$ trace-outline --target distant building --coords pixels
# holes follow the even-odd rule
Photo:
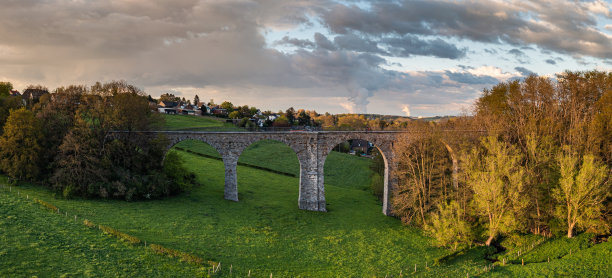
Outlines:
[[[218,106],[215,107],[211,109],[211,114],[217,116],[227,116],[228,114],[227,109],[222,108]]]
[[[21,97],[21,93],[20,95],[19,91],[15,90],[11,90],[9,93],[10,96],[17,97]]]
[[[38,102],[42,96],[49,93],[46,89],[38,88],[28,88],[23,92],[22,97],[24,105],[32,105]]]
[[[173,114],[177,114],[179,109],[179,103],[175,102],[163,101],[161,101],[158,106],[158,110],[160,113]]]
[[[357,139],[353,139],[355,140],[351,140],[351,142],[350,149],[353,151],[358,151],[365,154],[369,154],[370,149],[374,146],[366,140]]]
[[[181,107],[178,112],[181,114],[186,115],[195,115],[196,113],[196,108],[193,106],[188,104],[188,105],[181,106]]]

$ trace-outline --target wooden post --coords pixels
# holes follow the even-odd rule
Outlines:
[[[522,263],[523,266],[524,264],[524,259],[521,259]]]

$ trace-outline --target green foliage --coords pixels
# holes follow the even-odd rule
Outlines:
[[[487,245],[491,244],[492,240],[500,233],[506,233],[517,229],[516,215],[522,212],[525,206],[525,200],[522,196],[523,190],[523,169],[519,163],[521,158],[515,147],[499,141],[492,135],[481,140],[482,150],[474,148],[469,154],[464,156],[466,182],[474,192],[473,200],[476,212],[487,222],[488,234]]]
[[[172,188],[174,192],[173,193],[184,191],[188,192],[192,190],[194,185],[197,183],[195,175],[185,168],[184,162],[177,152],[173,151],[169,151],[165,159],[163,169],[165,175],[170,178],[171,182],[175,184]]]
[[[12,83],[8,82],[0,82],[0,98],[7,97],[10,95],[10,92],[13,88]]]
[[[584,229],[593,227],[595,228],[604,226],[606,223],[600,223],[605,209],[604,202],[610,195],[610,186],[606,180],[609,172],[606,166],[597,161],[593,155],[584,155],[581,160],[578,154],[566,148],[566,151],[558,156],[558,161],[560,169],[560,174],[559,187],[554,189],[553,196],[558,203],[557,210],[557,216],[565,221],[568,228],[566,237],[571,238],[575,227]]]
[[[373,173],[371,177],[371,180],[370,189],[373,195],[375,196],[380,200],[382,200],[384,193],[384,178],[378,173]]]
[[[450,247],[455,251],[461,245],[470,245],[474,238],[472,230],[469,223],[463,217],[461,208],[457,202],[451,201],[450,203],[438,205],[438,209],[436,213],[431,214],[431,218],[428,225],[424,228],[435,238],[437,243],[439,246]]]
[[[241,117],[241,115],[239,111],[231,111],[233,112],[229,113],[228,118],[233,119],[237,119]]]
[[[272,125],[275,127],[287,127],[291,126],[291,124],[287,117],[283,116],[278,116],[274,121]]]
[[[5,125],[7,119],[8,119],[11,110],[16,110],[23,106],[22,99],[19,97],[12,97],[8,96],[10,97],[0,97],[0,134],[1,134],[3,130],[3,126]]]
[[[4,127],[4,132],[0,138],[0,169],[11,177],[19,179],[33,179],[37,177],[39,172],[39,164],[38,166],[40,147],[40,142],[42,138],[42,127],[37,119],[31,111],[22,108],[17,110],[11,110],[10,114]]]
[[[226,109],[228,113],[230,113],[234,111],[234,106],[231,102],[227,101],[224,101],[220,106],[221,108]]]

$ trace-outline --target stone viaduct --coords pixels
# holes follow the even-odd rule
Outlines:
[[[297,155],[300,165],[299,190],[298,204],[300,209],[315,211],[326,211],[324,180],[324,165],[326,158],[335,146],[347,140],[356,139],[367,140],[380,150],[385,162],[383,207],[383,213],[388,216],[391,212],[391,205],[389,201],[389,196],[397,181],[390,174],[394,167],[393,143],[404,132],[388,131],[305,131],[283,132],[200,132],[178,131],[147,131],[145,132],[131,132],[130,136],[136,133],[140,136],[153,136],[164,135],[169,141],[167,149],[184,140],[198,140],[209,144],[217,150],[221,156],[225,167],[225,181],[224,196],[226,200],[238,201],[237,173],[236,169],[238,160],[243,150],[253,143],[262,140],[273,140],[282,142],[289,146]],[[117,131],[110,134],[114,137],[120,137],[128,134],[128,132]]]

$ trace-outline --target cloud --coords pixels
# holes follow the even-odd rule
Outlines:
[[[498,67],[476,64],[473,56],[483,52],[472,48],[475,42],[484,43],[483,53],[518,58],[527,63],[531,48],[546,51],[572,55],[577,62],[598,61],[592,57],[612,57],[611,39],[600,31],[595,16],[609,16],[599,1],[553,3],[549,1],[447,1],[443,0],[373,1],[366,7],[323,0],[261,0],[203,1],[199,0],[153,1],[27,1],[5,1],[0,12],[0,77],[18,84],[39,83],[51,87],[123,79],[157,95],[177,89],[187,98],[196,93],[203,98],[230,99],[237,103],[275,107],[300,104],[336,109],[344,102],[354,112],[382,109],[372,103],[401,114],[399,103],[409,103],[413,114],[448,113],[453,105],[464,105],[477,97],[484,87],[519,76],[510,65],[505,71]],[[439,69],[439,58],[460,60],[464,67]],[[429,65],[405,66],[424,57]],[[304,35],[314,33],[312,38],[304,39]],[[407,70],[421,67],[429,70]],[[515,53],[504,53],[511,48]],[[290,52],[280,46],[289,46]]]
[[[442,39],[428,40],[422,40],[415,36],[408,35],[401,37],[392,37],[381,40],[381,42],[385,44],[389,47],[389,51],[395,56],[400,57],[408,57],[413,55],[426,56],[432,56],[441,58],[456,59],[465,57],[466,53],[466,49],[458,49],[455,45],[448,43]]]
[[[465,84],[494,84],[500,81],[496,78],[491,76],[485,75],[475,75],[471,73],[467,72],[458,72],[446,71],[445,74],[447,77],[454,81]]]
[[[596,14],[610,14],[602,12],[606,7],[604,2],[598,1],[594,2],[522,1],[454,1],[432,0],[392,1],[373,2],[368,9],[352,5],[336,5],[331,8],[322,10],[322,18],[328,28],[337,34],[348,34],[354,32],[372,35],[386,34],[403,36],[408,34],[428,36],[437,35],[494,44],[505,43],[527,47],[535,45],[542,49],[546,49],[562,53],[572,54],[579,53],[590,56],[604,58],[612,56],[612,40],[596,28]]]
[[[288,36],[284,36],[281,40],[275,42],[276,45],[291,45],[296,47],[305,48],[311,48],[315,46],[315,45],[316,44],[309,40],[305,40],[293,38],[289,38]]]
[[[333,42],[332,42],[324,35],[318,32],[317,31],[314,35],[315,42],[317,46],[318,47],[322,49],[327,50],[333,51],[336,50],[336,47]]]
[[[556,65],[557,62],[555,60],[551,59],[546,59],[545,62],[552,65]]]
[[[510,50],[506,53],[513,55],[514,57],[519,63],[524,64],[528,63],[528,61],[529,57],[522,51],[518,49],[515,48]]]
[[[402,112],[406,113],[405,114],[405,116],[411,116],[410,110],[408,105],[407,104],[403,104],[405,105],[402,105]]]
[[[519,72],[523,76],[528,76],[533,74],[535,73],[523,67],[515,67],[515,70]]]
[[[346,35],[340,35],[335,37],[334,42],[338,47],[342,49],[356,51],[361,52],[365,52],[377,54],[388,55],[385,51],[379,48],[377,42],[368,39],[352,34]]]

